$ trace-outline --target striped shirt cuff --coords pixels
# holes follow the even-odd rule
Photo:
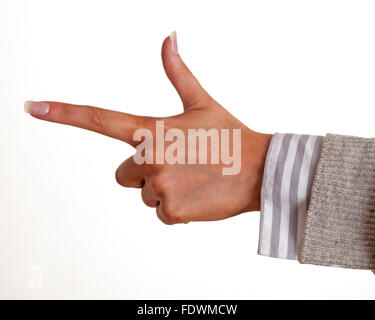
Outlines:
[[[305,217],[309,201],[312,182],[319,157],[323,141],[323,137],[319,136],[291,134],[282,134],[276,133],[272,138],[267,155],[264,172],[261,194],[261,210],[258,254],[278,258],[297,259],[300,246],[301,246]]]

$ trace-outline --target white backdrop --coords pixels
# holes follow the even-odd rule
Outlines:
[[[371,1],[118,1],[27,1],[1,0],[0,8],[0,298],[286,298],[375,298],[375,277],[371,272],[302,265],[296,262],[257,256],[259,212],[247,213],[225,221],[166,226],[159,222],[153,210],[143,205],[139,190],[121,188],[114,180],[115,168],[133,153],[132,148],[118,141],[79,129],[36,120],[23,112],[23,100],[53,100],[94,105],[144,115],[171,115],[183,110],[178,96],[164,74],[160,54],[162,40],[173,30],[177,30],[180,54],[208,92],[231,112],[252,129],[263,132],[285,132],[323,134],[328,132],[374,137],[375,79],[375,3]]]

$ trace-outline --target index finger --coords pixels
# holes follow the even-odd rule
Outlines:
[[[151,117],[138,116],[130,114],[90,106],[80,105],[76,105],[58,102],[44,101],[37,102],[31,101],[25,101],[25,112],[29,113],[34,117],[43,120],[65,124],[89,130],[117,139],[124,141],[135,147],[140,141],[133,141],[133,135],[136,130],[140,128],[149,128]]]

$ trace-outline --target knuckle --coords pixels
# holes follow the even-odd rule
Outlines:
[[[178,207],[174,206],[172,202],[168,201],[170,202],[164,202],[161,208],[163,217],[168,223],[169,224],[174,224],[183,223],[183,220],[181,215],[179,212]]]
[[[167,225],[173,225],[174,223],[170,220],[168,218],[163,212],[163,211],[160,205],[156,207],[156,212],[157,216],[161,222]]]
[[[94,127],[101,128],[103,127],[105,119],[105,116],[103,110],[99,108],[93,107],[93,108],[89,110],[89,119],[91,123]]]
[[[153,201],[152,197],[151,199],[146,188],[142,188],[141,195],[142,200],[146,206],[151,207],[155,207],[155,201]]]
[[[166,188],[166,184],[165,180],[162,175],[158,175],[154,177],[151,182],[151,186],[153,190],[156,195],[161,195],[165,192]]]
[[[156,214],[160,221],[166,225],[170,225],[172,224],[168,222],[165,218],[161,212],[160,206],[157,206],[156,209]]]
[[[123,165],[121,165],[116,169],[115,174],[115,178],[117,183],[122,186],[126,187],[127,185],[127,179],[126,171]]]
[[[58,113],[58,117],[60,122],[64,123],[68,122],[69,116],[69,112],[70,114],[69,110],[71,110],[67,107],[60,106],[62,107],[58,108],[60,109]]]
[[[155,179],[152,179],[151,183],[151,187],[155,193],[157,193],[161,190],[159,189],[160,187],[159,182],[157,178],[153,178]]]
[[[145,188],[142,188],[141,192],[141,196],[142,200],[144,203],[144,204],[148,206],[147,202],[147,198],[145,193],[145,191],[146,193]]]

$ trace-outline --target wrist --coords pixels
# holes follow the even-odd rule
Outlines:
[[[246,211],[260,211],[261,199],[261,191],[263,179],[265,165],[268,149],[272,138],[272,134],[264,134],[255,132],[251,132],[251,145],[246,146],[245,155],[245,159],[247,170],[246,179],[248,179],[249,188],[250,192],[249,197],[249,203]]]

